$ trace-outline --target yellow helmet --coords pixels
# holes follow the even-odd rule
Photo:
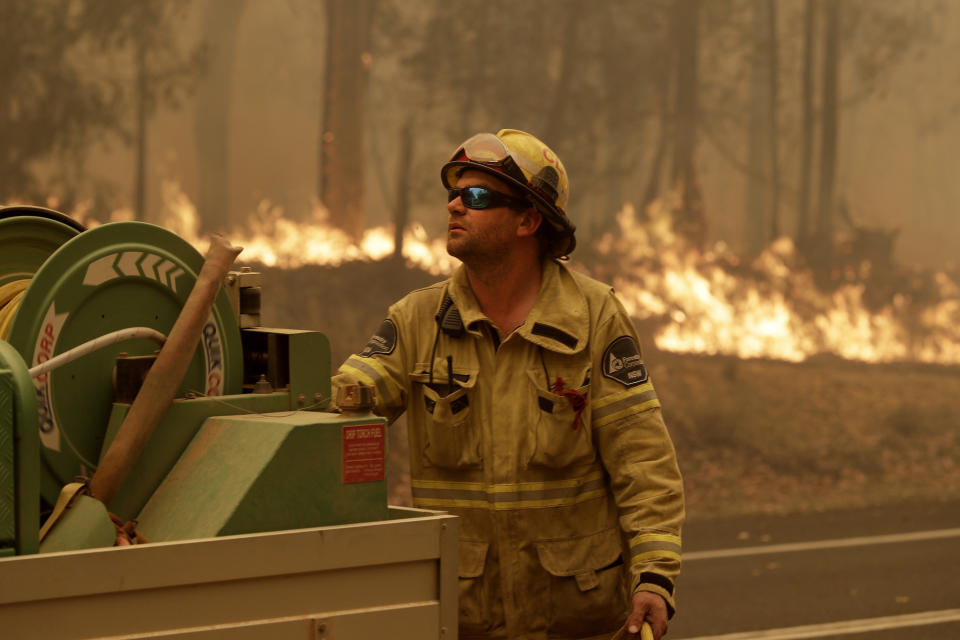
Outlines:
[[[533,135],[515,129],[502,129],[497,134],[487,133],[476,134],[460,145],[450,160],[442,168],[441,179],[445,189],[453,187],[460,172],[466,168],[484,171],[522,190],[532,203],[543,215],[550,227],[547,234],[549,243],[548,251],[552,257],[567,256],[575,247],[575,227],[566,215],[565,210],[569,195],[569,185],[566,171],[562,163],[553,151]]]

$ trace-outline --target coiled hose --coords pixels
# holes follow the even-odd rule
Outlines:
[[[36,377],[94,351],[116,343],[135,338],[147,338],[153,340],[162,346],[166,339],[165,335],[149,327],[133,327],[115,331],[88,341],[41,364],[35,366],[29,370],[31,377]],[[0,339],[6,340],[11,326],[23,296],[31,281],[30,279],[18,279],[0,286]]]
[[[27,279],[19,279],[8,282],[0,286],[0,339],[6,340],[9,334],[10,328],[24,294],[31,281],[28,277]]]

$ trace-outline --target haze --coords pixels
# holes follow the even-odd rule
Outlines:
[[[358,189],[361,212],[350,216],[368,226],[390,223],[397,211],[399,182],[405,184],[410,219],[422,222],[431,235],[442,234],[444,213],[438,168],[461,140],[476,131],[520,127],[545,137],[567,163],[572,185],[571,213],[585,243],[607,228],[625,201],[641,206],[654,167],[660,130],[676,136],[678,121],[664,120],[664,113],[675,115],[668,62],[687,47],[670,28],[675,4],[617,2],[461,2],[452,7],[434,1],[320,4],[304,0],[269,2],[212,0],[148,4],[157,34],[136,38],[136,22],[116,24],[114,33],[98,34],[95,26],[63,54],[78,70],[78,83],[113,83],[119,103],[114,122],[84,124],[92,133],[66,158],[61,148],[37,157],[9,148],[27,162],[36,181],[29,189],[7,184],[0,200],[86,207],[103,220],[122,208],[151,221],[164,220],[164,185],[176,184],[196,204],[208,228],[239,226],[265,202],[283,207],[287,218],[309,219],[323,190],[320,127],[343,126],[329,121],[335,107],[354,119],[362,152],[362,176],[347,162],[332,189]],[[909,265],[948,267],[960,227],[956,213],[960,192],[955,154],[960,142],[960,6],[953,2],[845,1],[841,4],[836,162],[832,200],[859,226],[899,232],[896,257]],[[702,195],[708,241],[722,240],[738,251],[751,251],[750,228],[770,224],[770,156],[750,151],[770,147],[763,124],[763,68],[773,58],[778,72],[775,104],[780,233],[796,234],[801,151],[801,66],[806,1],[775,2],[777,50],[774,59],[759,27],[765,1],[705,2],[700,11],[694,165]],[[327,25],[331,18],[370,34],[359,61],[333,60],[345,69],[369,68],[360,105],[328,96]],[[814,139],[810,208],[816,217],[821,142],[825,11],[817,15],[814,49]],[[157,83],[137,135],[137,53],[145,58],[148,81]],[[5,2],[5,12],[20,10],[39,20],[58,3]],[[408,174],[398,173],[405,124],[413,131]],[[18,96],[12,91],[0,116],[13,130]],[[4,46],[7,58],[20,56],[30,44],[10,37]],[[8,86],[24,86],[26,70],[7,68]],[[761,195],[750,196],[751,165],[762,174]],[[355,53],[357,38],[344,36],[339,56]],[[57,131],[69,114],[33,125]],[[657,196],[670,191],[669,171],[663,172]],[[139,141],[143,141],[143,177],[137,178]],[[837,236],[850,231],[842,219],[833,225]],[[118,2],[116,16],[137,15]]]

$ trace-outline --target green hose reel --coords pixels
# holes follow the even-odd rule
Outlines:
[[[31,206],[9,206],[0,208],[0,285],[19,279],[31,277],[55,250],[84,230],[83,225],[64,215],[52,210]]]
[[[6,337],[30,368],[107,333],[130,327],[148,327],[168,335],[198,276],[204,259],[187,241],[160,227],[142,222],[115,222],[82,231],[58,218],[34,211],[32,215],[0,217],[0,285],[12,279],[32,276]],[[52,505],[62,486],[78,476],[89,476],[96,467],[112,406],[114,361],[119,354],[148,355],[156,351],[156,344],[146,339],[135,339],[99,350],[32,380],[37,396],[41,456],[40,495]],[[227,295],[221,289],[204,330],[202,338],[178,394],[221,395],[240,393],[242,385],[242,348],[239,328]]]

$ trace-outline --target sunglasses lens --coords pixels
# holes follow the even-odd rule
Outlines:
[[[461,197],[464,206],[471,209],[485,209],[492,206],[493,192],[485,187],[479,186],[473,186],[462,188],[452,188],[448,189],[448,202],[451,202],[458,197]]]
[[[463,201],[465,206],[472,209],[484,209],[489,207],[491,202],[491,191],[483,187],[474,186],[463,189],[462,195]]]

